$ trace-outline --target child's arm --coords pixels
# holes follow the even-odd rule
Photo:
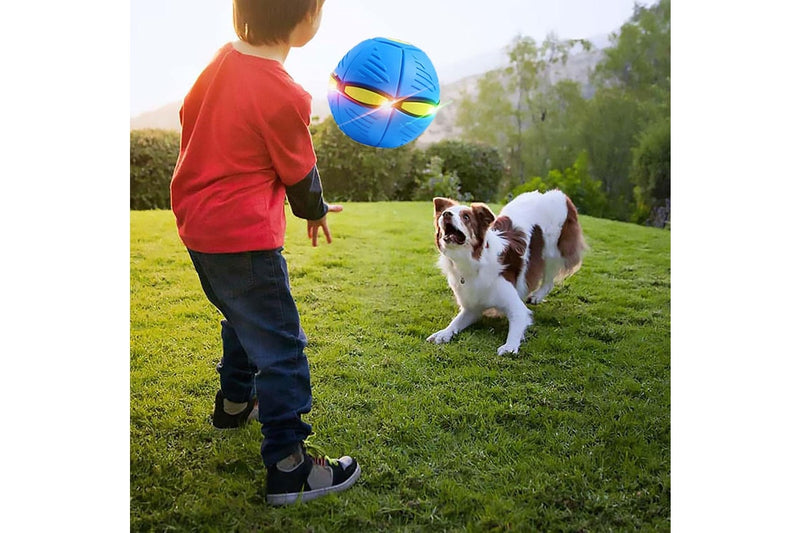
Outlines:
[[[316,247],[319,228],[321,227],[328,243],[333,242],[327,224],[326,216],[328,212],[340,212],[343,208],[339,205],[329,205],[324,202],[322,194],[322,186],[316,164],[305,178],[296,184],[286,187],[286,192],[293,214],[308,221],[308,236],[312,241],[312,246]]]
[[[322,186],[316,164],[310,171],[300,182],[286,187],[287,197],[293,213],[296,217],[308,220],[318,220],[323,218],[326,214],[328,210],[328,205],[324,202],[322,194]]]

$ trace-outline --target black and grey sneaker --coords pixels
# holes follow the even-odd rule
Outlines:
[[[220,429],[231,429],[240,427],[246,424],[250,419],[254,419],[258,417],[258,412],[257,399],[253,398],[248,401],[246,407],[240,412],[234,415],[226,413],[224,409],[224,400],[221,389],[217,391],[215,402],[214,411],[212,417],[212,423],[215,428]]]
[[[308,454],[303,444],[298,444],[296,451],[276,464],[267,468],[266,497],[267,503],[273,505],[284,505],[293,503],[297,501],[305,502],[319,497],[329,493],[342,491],[353,485],[360,475],[361,470],[356,460],[348,456],[341,457],[337,460],[331,459],[326,456],[317,458]]]

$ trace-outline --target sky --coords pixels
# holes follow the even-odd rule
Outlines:
[[[452,74],[470,60],[501,49],[520,33],[540,41],[551,31],[563,38],[590,38],[607,35],[621,26],[633,14],[634,0],[408,0],[401,2],[354,0],[328,0],[324,5],[322,24],[316,37],[304,47],[292,49],[285,65],[290,74],[316,98],[325,93],[329,74],[347,51],[363,40],[374,37],[388,37],[412,43],[425,51],[439,72],[442,84],[455,81]],[[231,2],[224,0],[132,0],[130,16],[130,62],[131,116],[180,100],[220,46],[237,38],[232,27]],[[655,3],[651,0],[638,2],[648,6]]]

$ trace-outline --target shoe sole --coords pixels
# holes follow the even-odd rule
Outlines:
[[[346,480],[340,484],[314,490],[291,493],[267,495],[267,503],[271,505],[286,505],[294,503],[297,501],[304,502],[315,499],[330,493],[342,491],[352,486],[360,476],[361,471],[360,464],[357,464],[354,473]]]

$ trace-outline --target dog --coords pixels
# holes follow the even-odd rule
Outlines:
[[[505,206],[496,217],[485,203],[474,203],[466,207],[451,199],[438,197],[433,200],[436,245],[440,253],[438,264],[455,296],[460,311],[446,328],[432,334],[426,340],[437,344],[449,342],[455,335],[477,321],[483,313],[495,310],[508,318],[509,326],[506,342],[496,350],[499,355],[518,352],[525,331],[533,322],[533,313],[525,303],[540,304],[556,284],[575,273],[580,267],[587,248],[576,209],[569,197],[559,190],[551,190],[544,193],[530,192],[520,194]]]

